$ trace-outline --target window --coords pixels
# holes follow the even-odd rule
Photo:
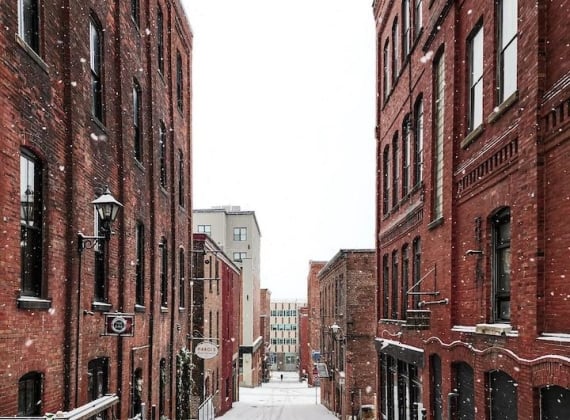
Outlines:
[[[570,418],[570,389],[557,386],[548,386],[540,389],[540,420],[557,420]]]
[[[106,241],[99,241],[94,248],[94,300],[99,303],[103,303],[108,301],[107,273],[106,256],[106,249],[107,245]],[[97,211],[94,210],[94,232],[98,232],[98,236],[104,236],[105,232]]]
[[[204,233],[210,235],[211,233],[211,225],[197,225],[198,233]]]
[[[137,368],[134,372],[133,376],[132,391],[133,400],[132,401],[132,412],[131,416],[135,418],[138,414],[142,418],[142,407],[143,397],[142,393],[143,389],[143,374],[141,368]]]
[[[88,395],[89,401],[93,401],[104,396],[108,393],[108,358],[100,358],[94,359],[88,362]],[[104,412],[97,415],[97,420],[105,420],[107,417]]]
[[[445,73],[444,56],[443,54],[435,61],[434,76],[434,139],[433,164],[433,189],[432,220],[434,221],[443,217],[443,190],[444,172],[443,174],[444,162],[443,150],[444,142],[444,107],[445,85]]]
[[[19,36],[33,51],[39,55],[40,43],[40,11],[39,0],[19,0],[18,4],[19,8]]]
[[[500,371],[493,371],[488,373],[488,389],[490,409],[490,420],[514,420],[518,419],[517,410],[518,397],[517,396],[517,384],[514,379],[504,372]]]
[[[18,386],[18,416],[40,416],[42,412],[42,391],[43,377],[41,373],[37,372],[31,372],[24,375],[19,379]]]
[[[410,191],[411,157],[411,146],[410,123],[410,118],[409,114],[405,116],[402,127],[402,196],[405,197]]]
[[[431,402],[433,409],[433,420],[443,420],[443,408],[442,385],[442,375],[441,360],[440,356],[436,354],[432,354],[429,359],[430,361],[430,375],[431,397]]]
[[[32,154],[26,150],[22,150],[20,157],[20,193],[21,201],[20,205],[21,247],[21,293],[25,296],[40,297],[44,294],[42,288],[42,275],[43,267],[42,263],[43,245],[43,225],[42,166],[39,160]]]
[[[391,298],[391,319],[398,319],[398,301],[399,295],[398,291],[399,287],[398,270],[398,255],[397,251],[392,251],[392,275]]]
[[[247,239],[247,228],[245,227],[234,227],[233,230],[233,240],[236,241],[246,241]]]
[[[421,242],[420,238],[415,238],[412,245],[413,247],[413,264],[412,271],[414,289],[411,292],[418,293],[422,290],[419,283],[421,279]],[[416,309],[418,308],[420,294],[413,294],[413,308]]]
[[[403,0],[402,3],[402,56],[403,60],[406,60],[410,52],[411,45],[410,10],[410,0]]]
[[[92,17],[90,23],[90,60],[91,76],[92,98],[92,114],[98,121],[103,122],[103,78],[102,71],[103,63],[102,40],[102,29]]]
[[[482,24],[479,24],[471,36],[468,41],[469,61],[469,94],[468,103],[469,107],[468,114],[468,131],[470,132],[481,125],[483,116],[483,33]]]
[[[392,205],[393,207],[397,206],[399,198],[398,194],[399,178],[399,161],[398,156],[399,152],[398,141],[398,133],[396,132],[392,140]]]
[[[178,202],[181,207],[185,208],[185,178],[184,157],[183,153],[180,149],[178,152]]]
[[[138,161],[142,161],[143,148],[142,135],[142,109],[141,102],[142,98],[141,89],[139,84],[137,80],[134,80],[132,93],[133,97],[133,133],[134,137],[133,141],[134,145],[134,156]]]
[[[234,252],[233,255],[233,261],[238,262],[243,262],[243,260],[247,258],[247,253],[245,252]]]
[[[166,398],[167,376],[167,368],[166,359],[161,358],[159,364],[159,369],[160,373],[159,378],[159,405],[158,409],[160,417],[165,416],[166,412]]]
[[[166,158],[167,160],[166,151],[166,128],[161,120],[159,128],[159,167],[160,175],[159,173],[160,185],[163,189],[167,187],[167,177]]]
[[[382,268],[383,272],[382,279],[382,300],[383,304],[382,309],[382,318],[387,319],[389,316],[389,267],[389,257],[387,254],[383,256],[382,263]]]
[[[160,249],[160,282],[161,280],[160,288],[161,306],[167,309],[168,305],[168,256],[167,243],[164,237],[159,245]]]
[[[493,310],[493,314],[494,322],[510,322],[510,278],[511,250],[510,246],[511,230],[510,210],[506,208],[495,214],[492,219],[493,247]]]
[[[389,146],[386,146],[383,153],[383,198],[383,214],[387,214],[389,210],[390,196],[390,161]]]
[[[131,0],[131,15],[132,19],[138,29],[140,26],[140,1],[138,0]]]
[[[406,319],[408,306],[408,297],[407,293],[409,289],[409,247],[406,243],[402,248],[402,268],[401,291],[401,319]]]
[[[185,308],[186,305],[185,298],[185,254],[184,248],[180,247],[179,250],[179,308]]]
[[[419,37],[420,34],[423,26],[423,21],[422,12],[423,14],[422,5],[423,1],[421,0],[414,0],[414,36],[415,38]]]
[[[158,69],[160,73],[164,73],[164,20],[162,10],[158,5],[157,16],[157,49]]]
[[[498,59],[498,103],[500,104],[517,90],[517,42],[518,2],[515,0],[502,0],[497,3],[497,13]]]
[[[453,363],[452,368],[454,375],[454,387],[458,395],[455,399],[454,410],[453,415],[449,418],[467,420],[475,420],[474,378],[473,368],[464,362]]]
[[[182,58],[180,54],[181,53],[177,53],[176,64],[176,84],[177,102],[177,106],[180,112],[184,111],[183,110],[183,77]]]
[[[136,226],[136,295],[135,300],[137,305],[144,306],[144,253],[145,239],[144,226],[142,223],[138,222]]]
[[[416,420],[420,418],[420,414],[418,411],[418,406],[421,400],[421,384],[418,374],[418,370],[416,366],[412,365],[386,354],[381,354],[380,367],[382,373],[380,386],[381,392],[381,397],[380,408],[382,412],[381,418],[390,419],[405,419]]]
[[[399,75],[399,69],[400,63],[399,65],[400,57],[399,59],[400,52],[399,47],[400,49],[399,42],[399,25],[398,20],[399,19],[395,18],[393,23],[392,30],[392,85],[395,86]]]
[[[390,47],[389,40],[386,40],[383,51],[383,80],[384,100],[387,100],[390,92],[391,87],[390,72]]]
[[[414,139],[415,137],[414,146],[414,184],[417,185],[423,181],[423,137],[424,139],[423,130],[423,98],[420,97],[416,102],[414,108]]]

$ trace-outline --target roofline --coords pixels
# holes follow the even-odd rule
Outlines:
[[[320,277],[330,270],[335,263],[345,257],[349,254],[363,253],[376,253],[376,249],[340,249],[326,265],[318,272],[317,277]]]
[[[195,213],[220,213],[222,212],[227,215],[252,215],[260,237],[262,236],[258,221],[256,216],[255,211],[249,210],[241,211],[230,211],[224,208],[219,208],[215,208],[205,209],[193,209],[192,212]]]

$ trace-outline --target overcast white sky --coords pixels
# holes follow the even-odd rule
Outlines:
[[[341,249],[374,248],[375,144],[374,140],[375,78],[375,30],[370,0],[182,0],[194,34],[193,69],[193,188],[194,208],[208,208],[218,205],[240,205],[241,209],[255,211],[261,230],[261,286],[271,290],[273,299],[306,299],[309,260],[329,260]]]

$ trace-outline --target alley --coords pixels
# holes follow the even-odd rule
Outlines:
[[[337,418],[320,403],[318,388],[309,388],[306,382],[299,382],[297,372],[283,372],[283,381],[279,380],[281,372],[272,372],[272,377],[269,383],[264,383],[261,387],[253,388],[240,388],[240,401],[234,404],[232,409],[220,418],[224,420],[301,420],[331,420]]]

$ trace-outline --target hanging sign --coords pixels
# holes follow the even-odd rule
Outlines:
[[[134,334],[134,314],[116,313],[105,313],[105,330],[104,335],[110,335],[133,336]]]
[[[215,357],[218,353],[218,349],[217,345],[211,342],[207,341],[203,341],[198,344],[195,348],[194,353],[199,357],[203,359],[209,359]]]

